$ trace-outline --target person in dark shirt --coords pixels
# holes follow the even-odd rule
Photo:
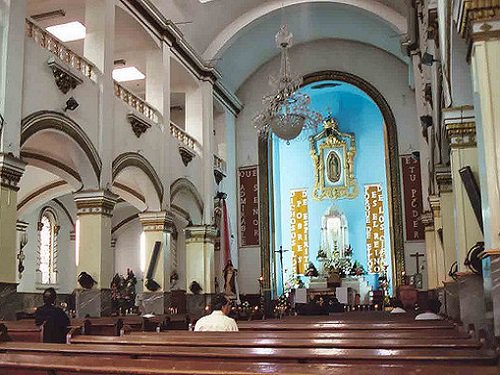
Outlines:
[[[50,343],[65,343],[66,341],[67,328],[70,323],[69,319],[62,309],[55,306],[56,298],[56,292],[54,288],[47,288],[43,294],[43,298],[44,306],[38,307],[35,313],[35,324],[38,326],[44,325],[43,338],[43,342]]]

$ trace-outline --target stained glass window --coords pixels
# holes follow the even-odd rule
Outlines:
[[[39,228],[40,243],[39,250],[39,270],[41,274],[41,284],[56,284],[56,268],[57,246],[57,230],[58,228],[55,215],[52,211],[45,210],[41,217]]]

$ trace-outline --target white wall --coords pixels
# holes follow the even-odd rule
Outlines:
[[[293,71],[302,75],[327,70],[337,70],[357,75],[372,84],[385,98],[392,110],[397,122],[399,153],[407,153],[409,149],[418,150],[420,143],[420,126],[417,121],[414,92],[408,87],[408,66],[395,56],[375,47],[351,41],[332,39],[325,39],[294,46],[290,51],[290,59]],[[251,120],[262,109],[262,97],[271,91],[268,84],[269,76],[278,74],[280,61],[278,55],[256,70],[238,90],[237,95],[245,106],[237,119],[236,134],[236,168],[258,164],[257,135]],[[239,250],[239,279],[241,293],[258,293],[257,279],[260,274],[260,248],[245,248]],[[426,251],[423,243],[405,244],[405,258],[409,258],[409,254],[417,250],[421,252]]]
[[[115,256],[115,273],[126,275],[127,268],[131,268],[138,279],[142,279],[143,275],[140,268],[140,238],[142,231],[142,226],[138,218],[128,223],[119,233],[116,237]]]

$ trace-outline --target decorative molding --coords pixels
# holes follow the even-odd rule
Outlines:
[[[458,31],[464,38],[468,40],[472,39],[475,32],[477,31],[474,25],[476,24],[480,24],[479,29],[482,33],[490,33],[492,30],[481,26],[492,21],[497,21],[500,17],[500,0],[456,0],[455,11],[454,17],[456,22]]]
[[[141,194],[135,190],[124,184],[114,181],[113,183],[113,187],[124,191],[130,194],[139,200],[143,203],[146,204],[146,198]]]
[[[495,256],[496,257],[500,257],[500,249],[485,249],[484,251],[479,254],[479,258],[482,259]]]
[[[427,231],[434,231],[434,220],[433,213],[430,211],[426,211],[422,213],[420,217],[420,220],[424,226],[426,232]]]
[[[202,225],[198,226],[191,226],[185,228],[186,243],[203,243],[214,244],[217,236],[217,230],[215,227],[207,225]]]
[[[74,89],[79,85],[83,83],[83,80],[78,77],[67,69],[53,57],[50,57],[48,61],[48,65],[51,69],[57,86],[63,94],[67,94],[70,90]]]
[[[185,178],[179,178],[171,184],[170,189],[170,194],[171,204],[173,203],[177,194],[181,192],[187,192],[193,197],[201,215],[203,214],[204,206],[203,200],[200,194],[194,184],[189,180]]]
[[[134,113],[129,113],[127,116],[127,120],[130,124],[134,133],[136,136],[138,138],[148,130],[152,126],[145,119],[138,115]]]
[[[216,184],[219,185],[222,180],[227,176],[226,174],[226,170],[227,168],[226,163],[223,159],[218,156],[214,154],[214,175]]]
[[[163,232],[172,233],[174,225],[173,216],[170,212],[166,211],[152,211],[139,214],[139,219],[143,227],[144,232]]]
[[[17,209],[18,211],[21,209],[32,200],[44,193],[53,189],[55,189],[59,187],[67,185],[67,182],[63,180],[58,180],[43,186],[27,196],[17,205]]]
[[[74,195],[74,199],[77,207],[77,215],[102,215],[112,217],[114,208],[117,201],[118,196],[107,190],[100,190],[98,191],[85,191]]]
[[[219,185],[222,180],[226,177],[226,175],[222,170],[215,168],[214,169],[214,176],[216,184]]]
[[[440,217],[441,204],[440,197],[436,195],[430,195],[428,199],[434,218],[435,219]]]
[[[473,148],[477,146],[476,137],[476,127],[474,122],[469,122],[467,123],[450,123],[446,125],[446,133],[452,149],[465,148]]]
[[[2,187],[6,187],[14,191],[18,191],[19,189],[18,185],[21,178],[23,174],[27,164],[20,159],[10,154],[0,153],[0,184]]]
[[[114,234],[120,229],[126,225],[139,218],[139,214],[135,214],[126,218],[120,222],[112,228],[111,233]]]
[[[190,148],[183,146],[179,146],[178,150],[184,165],[187,166],[193,159],[196,155],[197,154],[190,149]]]
[[[452,175],[451,171],[449,167],[441,168],[437,167],[435,172],[435,176],[438,187],[440,193],[452,192],[453,190],[453,186]]]
[[[18,220],[16,223],[16,231],[25,233],[29,224],[30,223],[26,222]]]

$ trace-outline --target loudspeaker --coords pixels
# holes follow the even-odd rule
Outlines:
[[[147,289],[154,292],[162,287],[153,279],[154,273],[157,265],[161,249],[161,242],[156,240],[154,247],[146,275],[146,280],[145,285]]]
[[[481,230],[483,233],[483,222],[482,213],[481,196],[479,187],[473,174],[470,167],[467,166],[460,169],[459,171],[463,184],[465,188]]]

